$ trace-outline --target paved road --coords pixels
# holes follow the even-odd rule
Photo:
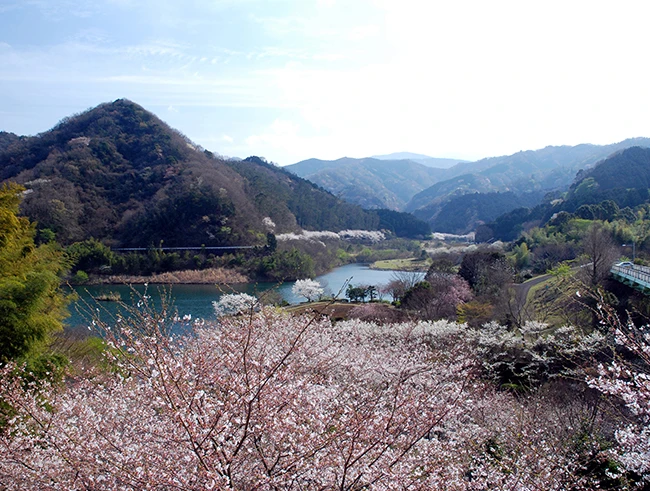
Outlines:
[[[526,302],[529,291],[532,287],[549,279],[552,275],[548,274],[544,274],[536,277],[523,283],[514,285],[517,311],[520,315],[525,306]]]
[[[553,276],[550,274],[543,274],[523,283],[514,285],[516,300],[517,313],[520,315],[525,306],[529,290],[534,286],[539,284],[547,280]],[[575,272],[591,265],[591,262],[586,264],[572,267],[570,271]]]

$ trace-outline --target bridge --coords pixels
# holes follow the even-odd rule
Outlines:
[[[623,263],[612,266],[611,271],[612,276],[618,281],[627,285],[647,295],[650,295],[650,267]]]

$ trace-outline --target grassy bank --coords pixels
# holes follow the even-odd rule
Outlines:
[[[411,271],[426,272],[431,264],[431,260],[428,258],[424,259],[416,258],[409,258],[405,259],[397,259],[377,261],[371,264],[369,268],[381,270],[390,270]]]

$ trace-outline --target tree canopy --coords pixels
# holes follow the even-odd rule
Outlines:
[[[5,184],[0,187],[0,363],[26,356],[37,350],[47,339],[49,334],[62,328],[62,321],[67,313],[65,309],[66,299],[60,287],[60,277],[66,266],[66,262],[61,251],[55,243],[44,244],[37,247],[34,242],[35,227],[28,219],[17,215],[23,188],[15,184]]]

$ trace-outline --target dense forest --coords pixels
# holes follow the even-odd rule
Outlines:
[[[277,243],[275,234],[313,230],[331,231],[384,229],[391,237],[426,237],[430,231],[428,225],[407,214],[382,210],[367,210],[341,200],[327,191],[258,157],[241,160],[225,160],[192,144],[187,138],[136,104],[127,100],[117,100],[64,119],[52,129],[34,137],[20,137],[7,133],[0,133],[0,179],[21,183],[26,189],[21,204],[21,212],[37,224],[37,242],[45,243],[53,241],[68,247],[70,256],[76,263],[72,271],[76,280],[84,281],[87,274],[155,274],[180,269],[201,269],[227,266],[240,268],[250,277],[266,279],[292,279],[328,269],[342,262],[341,254],[314,249],[305,243]],[[253,246],[249,252],[214,256],[200,247]],[[115,254],[110,248],[150,248],[148,253]],[[195,252],[164,252],[169,247],[195,247]]]
[[[513,240],[523,231],[537,225],[551,224],[560,225],[574,218],[611,221],[620,220],[630,223],[634,222],[650,200],[648,184],[650,177],[650,148],[633,147],[617,153],[601,162],[590,170],[578,172],[574,182],[566,193],[550,193],[540,205],[529,208],[518,208],[501,216],[477,229],[478,240],[484,241],[492,239]]]
[[[28,190],[22,205],[23,212],[38,223],[38,227],[54,233],[58,241],[67,244],[93,237],[112,245],[147,247],[151,245],[209,245],[264,244],[266,231],[261,221],[267,216],[276,224],[278,232],[294,231],[300,228],[339,231],[345,229],[376,229],[380,223],[377,215],[341,201],[326,191],[257,158],[228,162],[196,147],[185,137],[136,104],[126,100],[118,100],[65,119],[51,130],[34,137],[16,137],[4,132],[0,149],[0,178],[24,184]]]

